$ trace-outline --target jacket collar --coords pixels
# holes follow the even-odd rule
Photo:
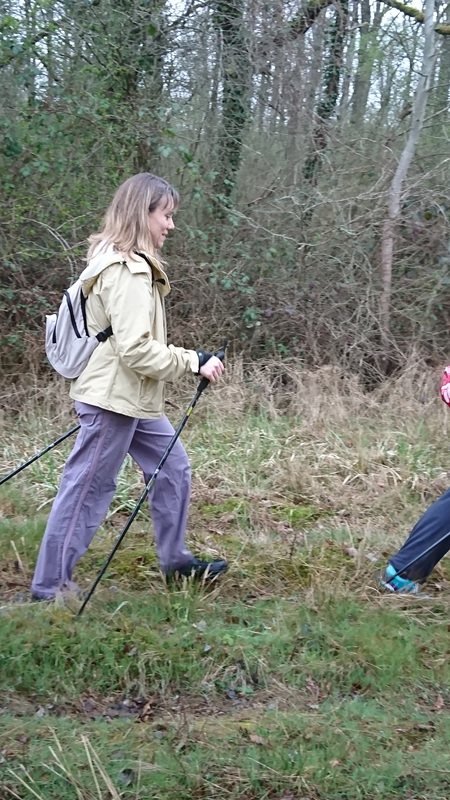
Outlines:
[[[136,257],[141,263],[144,262],[151,270],[153,278],[153,282],[158,284],[159,290],[162,296],[165,297],[170,291],[170,284],[167,275],[156,259],[147,253],[142,252],[136,253]],[[130,270],[133,271],[133,270],[128,263]]]
[[[143,252],[134,254],[133,259],[126,258],[111,245],[104,248],[100,245],[81,274],[80,278],[82,282],[84,295],[87,296],[98,277],[104,269],[114,264],[121,263],[127,266],[130,271],[134,274],[143,272],[152,274],[153,282],[157,282],[160,293],[164,298],[170,291],[170,284],[167,276],[155,257],[147,253]]]

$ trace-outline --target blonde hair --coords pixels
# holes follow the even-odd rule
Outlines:
[[[101,249],[113,245],[115,249],[127,258],[133,258],[134,253],[144,251],[162,262],[153,242],[149,228],[148,213],[153,211],[160,207],[167,209],[170,213],[179,207],[179,194],[166,180],[152,174],[143,172],[135,175],[126,180],[117,190],[111,202],[106,211],[99,231],[91,235],[88,240],[90,244],[87,255],[87,259],[91,258],[94,252],[102,245]]]

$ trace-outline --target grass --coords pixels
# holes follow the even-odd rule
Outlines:
[[[427,587],[428,600],[383,594],[374,577],[431,500],[447,488],[445,439],[448,411],[435,397],[436,375],[418,366],[368,396],[354,380],[327,369],[310,374],[287,369],[281,387],[276,369],[244,377],[237,363],[224,386],[204,396],[183,434],[194,475],[189,534],[190,548],[208,557],[227,555],[231,568],[220,584],[207,591],[190,585],[168,591],[159,576],[148,510],[143,508],[81,618],[74,617],[79,604],[74,597],[66,606],[13,603],[15,596],[26,596],[46,519],[71,442],[63,443],[0,488],[0,716],[0,799],[84,800],[112,798],[194,798],[292,800],[446,799],[450,795],[449,744],[450,671],[448,636],[450,574],[446,558],[440,563]],[[7,473],[74,424],[69,407],[60,402],[57,419],[46,394],[31,398],[5,413],[0,473]],[[77,579],[84,588],[90,586],[141,491],[143,481],[132,463],[126,460],[119,477],[118,489],[108,516],[78,567]],[[177,395],[171,417],[179,418],[191,395]]]

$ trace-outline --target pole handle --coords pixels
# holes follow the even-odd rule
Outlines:
[[[223,345],[221,349],[213,353],[213,355],[220,359],[223,363],[225,357],[227,345],[228,345],[228,342],[225,338]],[[198,394],[202,393],[205,389],[209,386],[210,382],[206,377],[202,377],[197,390]]]
[[[225,339],[222,348],[218,351],[214,352],[214,355],[218,358],[223,362],[224,358],[225,358],[226,350],[228,343],[227,339]]]

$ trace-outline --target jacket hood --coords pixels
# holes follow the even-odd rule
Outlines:
[[[128,266],[131,273],[148,272],[151,265],[154,280],[161,284],[161,293],[164,297],[171,290],[167,276],[158,263],[156,259],[147,253],[139,254],[135,254],[133,259],[125,258],[124,255],[117,251],[111,243],[105,247],[100,243],[97,249],[80,275],[84,297],[88,296],[99,275],[107,268],[114,264],[122,264]]]

